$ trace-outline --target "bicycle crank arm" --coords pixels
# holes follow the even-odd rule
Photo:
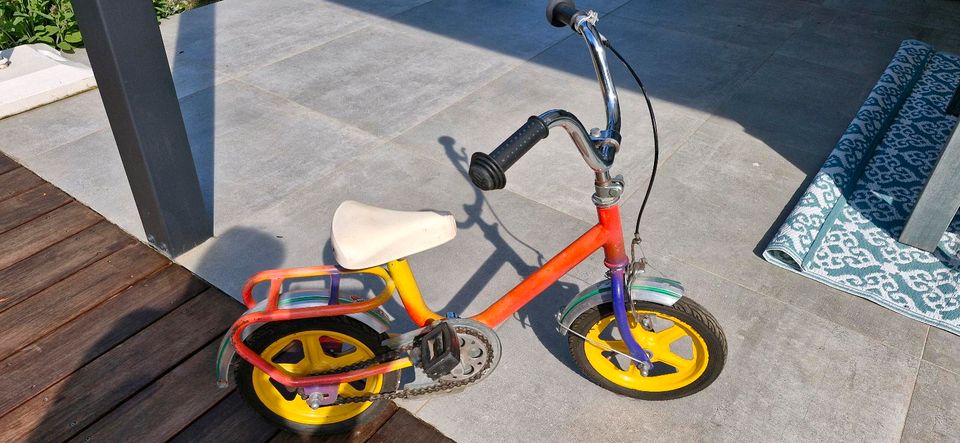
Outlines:
[[[442,334],[441,329],[429,326],[384,340],[383,344],[396,352],[408,352],[415,368],[415,379],[397,391],[358,397],[339,397],[333,404],[355,403],[387,399],[412,398],[427,395],[452,393],[461,391],[469,385],[482,381],[494,370],[499,362],[501,351],[500,341],[495,332],[486,325],[470,319],[451,319],[438,322],[455,334],[448,338],[458,345],[459,361],[453,368],[444,368],[439,372],[430,373],[430,361],[423,362],[423,347],[434,334]],[[453,348],[441,347],[448,350]]]

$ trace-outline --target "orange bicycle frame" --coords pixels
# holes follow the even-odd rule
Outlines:
[[[422,327],[433,321],[445,318],[430,309],[424,301],[406,259],[390,261],[386,270],[381,267],[353,271],[331,266],[321,266],[263,271],[250,278],[243,287],[244,304],[251,310],[258,304],[252,294],[253,288],[262,283],[270,282],[265,309],[251,311],[237,319],[231,330],[231,340],[239,356],[264,372],[277,382],[295,388],[343,383],[362,379],[411,366],[412,362],[406,357],[378,364],[362,369],[343,373],[308,376],[295,376],[268,362],[246,345],[243,339],[243,330],[254,324],[308,318],[344,315],[364,312],[377,308],[389,300],[395,288],[411,320]],[[622,268],[628,264],[624,243],[618,205],[597,209],[599,222],[528,277],[482,312],[469,318],[495,328],[594,252],[603,248],[606,266],[611,269]],[[288,309],[279,306],[281,289],[285,280],[292,279],[325,276],[335,276],[360,273],[372,274],[382,278],[387,286],[374,298],[353,303],[337,303],[332,293],[330,305]]]

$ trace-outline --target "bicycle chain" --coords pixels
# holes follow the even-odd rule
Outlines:
[[[362,396],[346,397],[340,396],[334,403],[325,406],[331,406],[352,403],[360,403],[384,400],[403,399],[456,389],[476,382],[489,370],[493,360],[493,349],[490,343],[482,333],[477,333],[472,329],[464,327],[454,327],[455,332],[469,335],[476,338],[484,344],[487,356],[484,368],[469,378],[458,381],[447,381],[441,380],[433,385],[410,389],[403,389],[391,392]],[[319,375],[342,373],[365,368],[374,364],[381,362],[382,356],[355,363],[351,365],[333,370],[320,373]],[[397,348],[393,353],[397,355],[411,351],[417,344],[416,340],[407,345]]]

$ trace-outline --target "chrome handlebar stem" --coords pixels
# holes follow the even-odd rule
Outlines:
[[[573,29],[582,36],[589,49],[604,101],[607,120],[606,129],[588,132],[574,115],[566,111],[555,109],[543,113],[538,117],[550,128],[560,125],[569,134],[584,160],[596,175],[595,183],[598,188],[611,186],[613,182],[609,172],[615,153],[619,150],[621,121],[618,95],[610,71],[603,43],[606,39],[596,30],[597,14],[591,11],[587,13],[578,15]]]
[[[595,173],[597,185],[607,185],[610,181],[609,169],[613,161],[602,159],[596,146],[595,142],[579,120],[571,113],[563,110],[555,109],[543,113],[538,116],[549,129],[560,125],[570,136],[584,160]]]
[[[596,30],[597,12],[590,11],[578,17],[573,29],[582,36],[589,49],[597,77],[604,100],[607,120],[606,130],[601,132],[600,137],[605,138],[612,138],[619,142],[621,123],[619,101],[617,91],[612,78],[603,43],[606,39]]]

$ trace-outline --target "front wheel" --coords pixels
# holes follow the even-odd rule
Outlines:
[[[639,301],[634,301],[634,312],[640,315],[641,322],[637,323],[629,312],[631,332],[638,343],[649,353],[654,364],[647,376],[643,376],[632,360],[609,349],[630,354],[616,326],[612,303],[604,303],[584,312],[571,323],[568,344],[574,361],[589,380],[606,389],[619,394],[645,400],[668,400],[691,395],[707,387],[718,377],[724,366],[727,348],[725,336],[714,317],[698,304],[687,298],[681,298],[672,307]]]

